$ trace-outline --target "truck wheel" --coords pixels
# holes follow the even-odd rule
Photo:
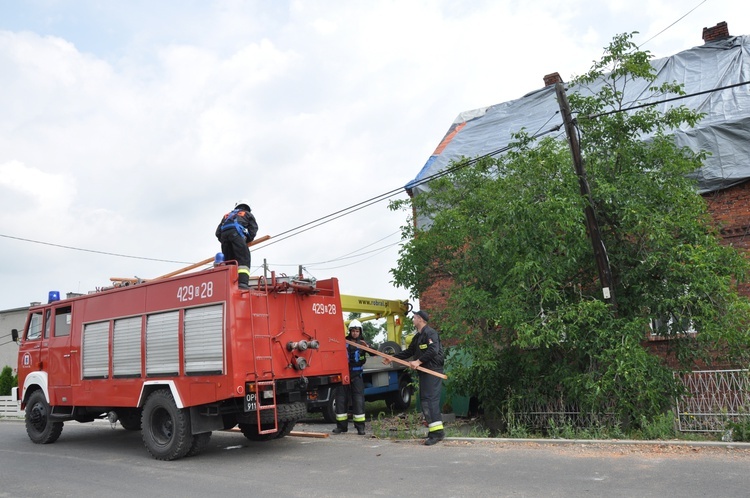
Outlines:
[[[402,376],[399,380],[399,386],[398,391],[389,394],[386,402],[388,407],[392,410],[405,410],[410,407],[412,395],[412,388],[410,385],[410,378],[407,376]]]
[[[193,441],[191,446],[186,455],[187,457],[194,456],[202,452],[206,447],[210,441],[212,432],[202,433],[193,435]]]
[[[379,346],[378,351],[391,355],[398,353],[402,351],[401,346],[397,343],[393,341],[387,341]]]
[[[63,429],[63,422],[50,421],[50,407],[46,400],[44,393],[40,390],[36,390],[30,396],[25,409],[25,422],[27,434],[33,443],[40,444],[47,444],[54,443],[59,437]]]
[[[244,436],[249,440],[262,442],[263,441],[269,441],[276,438],[278,436],[278,432],[269,433],[263,434],[259,434],[258,428],[256,423],[240,423],[239,427]],[[269,429],[273,426],[264,424],[263,426],[263,430]]]
[[[329,423],[336,423],[336,410],[335,412],[336,404],[336,395],[339,390],[344,388],[342,386],[338,386],[331,391],[331,397],[327,403],[322,407],[322,412],[324,420]]]
[[[142,413],[140,409],[125,409],[117,411],[117,415],[121,425],[125,430],[132,431],[136,431],[141,430],[142,425],[141,420]]]
[[[172,460],[184,457],[191,448],[193,441],[193,437],[190,430],[190,422],[187,410],[178,408],[170,391],[163,388],[152,393],[148,398],[143,408],[142,417],[142,437],[144,444],[153,457],[160,460]]]

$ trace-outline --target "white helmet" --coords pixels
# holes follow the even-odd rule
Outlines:
[[[355,319],[350,322],[348,327],[350,331],[353,328],[359,328],[361,332],[362,330],[362,326],[361,322]]]
[[[235,204],[235,208],[240,208],[238,207],[243,206],[247,207],[248,211],[251,207],[249,201],[245,199],[241,199]]]

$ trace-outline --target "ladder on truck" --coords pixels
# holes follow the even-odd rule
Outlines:
[[[278,431],[278,417],[272,353],[273,344],[270,327],[269,303],[268,290],[265,279],[261,279],[258,283],[256,288],[249,290],[249,297],[253,344],[253,362],[255,370],[255,391],[258,434],[270,434]],[[262,412],[273,409],[273,427],[263,430],[262,425]],[[271,386],[272,398],[270,404],[263,404],[262,394],[267,386]]]

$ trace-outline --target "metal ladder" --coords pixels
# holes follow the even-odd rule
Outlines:
[[[256,407],[258,434],[270,434],[278,431],[278,419],[275,382],[273,373],[272,338],[270,331],[270,324],[268,292],[261,290],[261,285],[259,281],[257,290],[253,289],[249,291],[250,310],[253,342],[253,362],[255,370],[255,381]],[[261,414],[263,410],[273,410],[273,428],[262,430]],[[271,404],[263,405],[261,395],[265,386],[271,386],[273,395]],[[254,306],[258,308],[266,309],[255,309]]]

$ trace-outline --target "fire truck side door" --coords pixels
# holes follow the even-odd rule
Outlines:
[[[19,353],[18,369],[19,375],[19,387],[23,386],[23,380],[29,373],[43,369],[40,364],[41,360],[40,353],[42,341],[43,323],[43,316],[42,312],[35,312],[29,315],[20,346]]]
[[[51,333],[45,342],[48,346],[48,367],[51,404],[56,405],[69,405],[73,404],[71,385],[72,376],[71,363],[72,352],[70,343],[71,323],[71,306],[60,306],[52,309],[52,316],[47,318],[52,327],[45,325],[45,339],[47,331],[51,328]]]

